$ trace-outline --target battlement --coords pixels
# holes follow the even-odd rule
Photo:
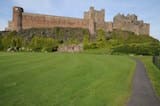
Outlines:
[[[105,19],[105,10],[104,9],[100,10],[95,10],[94,7],[90,7],[89,11],[85,12],[84,13],[84,19],[92,20],[91,19],[95,21],[93,22],[100,23],[104,23]]]
[[[150,25],[140,20],[138,20],[138,17],[134,14],[129,14],[126,16],[122,14],[119,14],[114,17],[114,21],[112,22],[106,22],[105,19],[105,10],[103,9],[99,10],[95,10],[94,7],[90,7],[88,11],[84,12],[84,17],[82,18],[76,18],[59,16],[49,15],[38,14],[28,13],[24,12],[23,8],[19,7],[13,7],[13,17],[11,21],[9,21],[8,26],[6,29],[6,30],[13,31],[20,31],[25,29],[38,28],[49,28],[60,27],[79,28],[83,28],[88,29],[93,38],[94,36],[95,38],[96,30],[101,29],[105,30],[106,32],[111,31],[114,29],[122,30],[126,31],[130,31],[135,33],[139,35],[140,34],[149,35]]]
[[[149,31],[150,27],[149,24],[145,23],[141,20],[138,20],[138,17],[134,14],[129,14],[125,16],[124,14],[119,14],[114,17],[114,22],[113,29],[117,29],[126,31],[130,31],[135,33],[139,35],[140,34],[149,35]]]
[[[136,15],[134,14],[129,14],[126,16],[123,14],[118,14],[114,17],[114,21],[120,21],[133,22],[138,21],[138,19]]]

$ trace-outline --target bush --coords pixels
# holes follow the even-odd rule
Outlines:
[[[84,49],[97,49],[98,48],[97,43],[90,43],[87,45],[85,45]]]
[[[88,49],[94,49],[98,48],[98,47],[97,43],[90,43],[88,47],[90,48]]]
[[[52,38],[45,38],[44,41],[43,49],[46,51],[50,52],[57,51],[58,46],[58,42]]]
[[[52,38],[42,37],[34,36],[36,37],[33,37],[30,44],[30,48],[34,51],[38,52],[45,51],[49,52],[56,51],[57,51],[58,46],[58,42]]]
[[[100,29],[97,31],[97,38],[96,38],[97,40],[97,44],[99,48],[101,48],[105,46],[106,38],[106,36],[104,35],[106,35],[104,30]]]
[[[89,35],[87,34],[85,34],[83,40],[83,47],[84,49],[88,49],[89,47]]]
[[[1,39],[2,47],[5,51],[6,50],[9,48],[15,48],[18,52],[20,47],[21,48],[23,45],[22,46],[23,42],[23,38],[20,36],[16,35],[16,33],[15,32],[11,32],[7,35],[3,36],[2,41]]]
[[[105,35],[106,35],[104,31],[105,30],[99,29],[97,32],[96,42],[89,42],[89,35],[85,34],[87,35],[84,35],[83,41],[83,45],[84,49],[93,49],[100,48],[104,48],[106,43],[106,39]]]
[[[155,44],[154,45],[152,44],[126,44],[124,45],[123,45],[116,47],[113,49],[113,53],[120,53],[129,54],[144,55],[155,55],[159,53],[160,51],[160,46]]]

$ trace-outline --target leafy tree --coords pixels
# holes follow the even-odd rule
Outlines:
[[[16,35],[16,33],[15,32],[11,32],[7,35],[3,36],[1,43],[2,42],[3,49],[6,50],[9,48],[15,48],[16,50],[20,50],[18,49],[22,47],[23,39],[21,36]]]
[[[66,42],[68,44],[79,44],[79,41],[75,38],[71,37],[73,38],[69,38]]]
[[[37,51],[41,51],[42,49],[42,42],[40,37],[36,36],[34,36],[31,41],[30,46],[32,49],[32,50]]]
[[[43,50],[50,52],[55,51],[57,51],[58,45],[58,41],[57,41],[52,38],[46,38],[44,39]]]
[[[34,36],[36,37],[33,37],[31,41],[30,46],[32,50],[37,52],[44,51],[53,52],[51,51],[56,51],[58,47],[58,42],[52,38],[42,37]]]
[[[156,44],[123,44],[125,45],[121,45],[117,47],[116,46],[113,50],[113,53],[120,53],[129,54],[144,55],[158,55],[158,54],[160,51],[160,46]]]
[[[85,34],[83,40],[83,48],[85,49],[89,48],[89,35],[87,34]]]
[[[96,40],[97,38],[97,43],[99,46],[100,47],[104,47],[105,45],[106,39],[105,35],[105,31],[101,29],[100,28],[97,32],[97,36]]]
[[[105,31],[101,29],[100,28],[97,32],[97,41],[105,41],[106,40],[105,37]]]

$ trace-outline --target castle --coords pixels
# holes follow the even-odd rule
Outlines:
[[[5,29],[8,31],[20,31],[24,29],[39,28],[47,28],[62,27],[77,28],[81,28],[88,29],[91,35],[95,35],[97,29],[102,29],[107,32],[114,31],[112,30],[117,30],[130,31],[135,33],[138,35],[140,34],[145,35],[149,35],[150,31],[150,25],[139,20],[138,19],[136,15],[128,15],[126,16],[122,14],[119,14],[115,16],[113,22],[106,22],[105,19],[105,10],[103,9],[99,11],[94,9],[94,7],[90,7],[89,11],[85,12],[84,11],[84,15],[83,19],[79,18],[64,17],[58,16],[45,15],[28,13],[24,12],[23,8],[19,7],[13,7],[13,16],[12,21],[9,21],[8,23],[8,27]]]

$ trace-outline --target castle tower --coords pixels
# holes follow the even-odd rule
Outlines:
[[[104,29],[105,31],[105,10],[103,9],[99,11],[94,9],[94,7],[90,7],[89,11],[84,13],[84,19],[89,21],[89,29],[90,33],[94,39],[95,36],[94,35],[96,34],[96,30],[100,29]]]
[[[91,35],[95,35],[95,28],[96,30],[95,25],[95,18],[94,7],[90,7],[89,14],[89,30]]]
[[[13,20],[12,18],[13,26],[14,30],[19,31],[23,30],[22,29],[22,18],[23,8],[19,7],[13,7]]]
[[[101,23],[104,23],[105,21],[105,10],[103,8],[101,11],[101,16],[99,18],[101,19]]]

